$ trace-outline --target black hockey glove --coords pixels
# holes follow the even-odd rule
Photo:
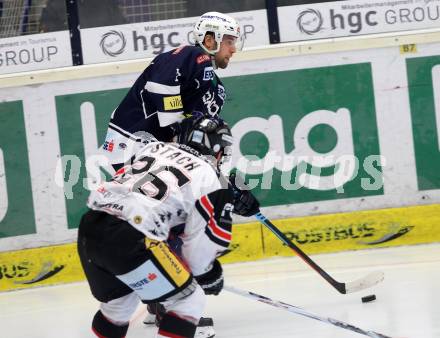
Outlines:
[[[213,264],[213,266],[211,270],[203,274],[198,276],[194,276],[194,277],[203,290],[206,295],[218,295],[224,287],[223,271],[222,267],[219,261],[216,259]]]
[[[230,178],[230,182],[234,190],[234,207],[233,212],[238,215],[248,217],[252,216],[259,212],[260,204],[253,194],[251,193],[249,189],[240,189],[243,188],[247,188],[242,178],[237,178],[236,174],[232,173],[229,178]]]
[[[174,136],[176,136],[180,134],[182,130],[181,126],[179,122],[176,122],[168,126],[170,131],[170,141],[172,140]]]

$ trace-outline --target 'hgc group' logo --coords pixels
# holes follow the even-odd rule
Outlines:
[[[126,39],[122,32],[114,30],[112,30],[104,34],[103,34],[100,42],[100,46],[104,54],[113,57],[122,54],[126,46]]]
[[[323,22],[322,14],[317,10],[312,9],[308,9],[301,12],[297,19],[297,23],[298,27],[302,33],[304,33],[308,35],[312,35],[322,30]]]

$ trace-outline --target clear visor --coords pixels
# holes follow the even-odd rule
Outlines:
[[[244,43],[244,38],[245,37],[241,36],[238,38],[234,36],[230,35],[224,35],[222,41],[222,43],[228,46],[229,47],[235,47],[236,52],[237,51],[241,51],[243,49]]]

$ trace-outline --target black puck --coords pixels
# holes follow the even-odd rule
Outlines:
[[[373,294],[374,295],[370,295],[363,297],[362,298],[362,302],[365,303],[370,302],[376,300],[376,296]]]

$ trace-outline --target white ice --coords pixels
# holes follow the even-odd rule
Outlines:
[[[311,256],[314,260],[336,279],[345,282],[359,278],[372,271],[384,271],[385,279],[382,283],[367,290],[347,295],[341,295],[297,257],[225,265],[225,278],[229,285],[248,290],[297,306],[324,317],[330,317],[350,323],[366,330],[371,330],[397,338],[440,338],[440,244],[370,250]],[[86,282],[0,293],[0,338],[77,338],[94,337],[90,329],[91,320],[99,304],[92,298]],[[206,315],[213,317],[218,338],[353,338],[362,336],[357,333],[271,307],[224,291],[219,297],[208,297]],[[132,321],[126,338],[154,337],[155,329],[141,324],[146,309],[141,304]],[[377,300],[370,303],[361,303],[361,297],[375,293]]]

